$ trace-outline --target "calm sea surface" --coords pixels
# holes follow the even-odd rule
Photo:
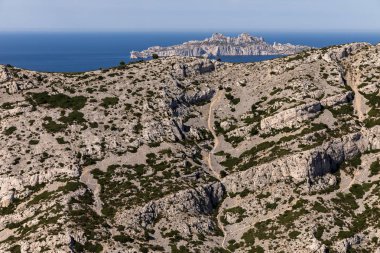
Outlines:
[[[178,44],[191,40],[201,40],[211,36],[211,33],[82,33],[0,33],[0,64],[10,64],[19,67],[34,70],[52,72],[75,72],[91,70],[110,67],[118,65],[120,61],[130,62],[129,55],[132,50],[140,51],[152,46],[158,45],[163,46]],[[252,35],[263,36],[267,42],[271,43],[275,42],[307,45],[315,47],[321,47],[352,42],[367,42],[375,44],[380,42],[380,34],[360,33],[337,34],[331,33],[322,34],[294,33],[257,33],[251,32]],[[265,60],[275,58],[272,56],[240,56],[236,57],[222,57],[222,61],[237,62],[252,62]],[[238,33],[225,33],[225,35],[236,36]]]

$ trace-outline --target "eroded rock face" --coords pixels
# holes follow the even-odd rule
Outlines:
[[[322,100],[321,101],[321,105],[325,107],[328,106],[328,107],[335,106],[352,102],[352,101],[354,98],[354,93],[351,91],[349,91],[344,94],[340,94],[326,98]]]
[[[187,64],[180,63],[174,65],[174,68],[176,76],[181,77],[187,77],[189,76],[202,74],[214,71],[215,67],[214,63],[210,60],[206,59],[202,60],[198,60],[198,61]]]
[[[254,167],[246,171],[234,174],[222,180],[228,191],[236,192],[240,192],[246,189],[254,190],[290,177],[298,182],[307,181],[311,183],[317,178],[336,171],[342,162],[350,159],[363,152],[380,148],[380,141],[377,139],[380,134],[380,128],[376,127],[368,130],[363,130],[362,132],[346,136],[341,139],[336,139],[321,146],[314,149],[279,159],[269,163]]]
[[[361,236],[357,235],[354,236],[350,238],[346,239],[345,239],[339,242],[337,246],[336,245],[338,253],[345,253],[349,251],[354,246],[360,244],[361,240]]]
[[[126,210],[117,214],[116,219],[120,220],[121,223],[128,227],[133,228],[137,226],[142,228],[146,228],[159,221],[157,219],[165,218],[171,220],[173,227],[180,227],[184,229],[181,233],[187,234],[205,232],[211,232],[211,230],[216,224],[206,216],[213,213],[218,204],[221,202],[224,196],[225,192],[223,185],[219,183],[216,183],[195,189],[182,191],[164,198],[159,201],[153,201],[140,208],[133,210]],[[182,226],[184,217],[193,221],[187,226]],[[200,219],[195,219],[196,216],[204,217]]]
[[[323,59],[329,62],[335,61],[339,61],[347,57],[352,54],[353,54],[359,50],[369,46],[371,45],[367,43],[351,43],[353,44],[344,45],[338,48],[331,50],[323,56]]]
[[[207,89],[190,92],[185,92],[181,89],[177,87],[174,92],[164,92],[163,95],[165,97],[158,102],[159,106],[167,113],[167,118],[159,121],[153,117],[143,117],[142,123],[144,124],[143,135],[144,141],[148,143],[155,143],[162,142],[166,140],[173,141],[182,141],[187,137],[191,138],[195,136],[197,138],[202,135],[196,128],[187,129],[183,122],[183,118],[187,116],[191,107],[197,105],[210,101],[215,94],[215,90],[211,89]]]
[[[303,105],[300,105],[293,108],[288,109],[269,117],[262,119],[260,125],[262,130],[273,129],[280,129],[286,127],[296,127],[303,121],[311,119],[317,116],[320,111],[321,113],[322,107],[329,107],[336,106],[349,103],[354,99],[354,92],[350,91],[344,94],[340,94],[333,96],[328,97],[324,99],[319,102],[315,102]]]
[[[211,89],[207,89],[207,90],[198,91],[190,93],[186,93],[180,97],[179,101],[182,101],[191,105],[195,105],[206,102],[211,100],[215,93],[215,90]]]
[[[31,89],[40,85],[38,81],[30,82],[32,81],[9,81],[11,82],[7,82],[7,87],[6,85],[7,91],[11,94],[18,93],[19,91]]]
[[[297,126],[298,123],[314,117],[320,112],[322,108],[320,102],[310,103],[311,104],[302,105],[283,111],[273,116],[266,118],[261,121],[260,126],[262,130],[269,129],[280,129],[286,127],[290,127]]]
[[[154,143],[161,142],[165,140],[174,141],[179,140],[183,140],[184,137],[178,124],[178,123],[172,120],[157,121],[153,120],[147,120],[145,126],[144,124],[143,136],[144,140],[148,142],[149,143]]]

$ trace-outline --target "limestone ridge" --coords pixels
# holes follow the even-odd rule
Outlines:
[[[0,65],[0,252],[76,252],[290,252],[379,252],[380,188],[380,45],[354,43],[320,49],[312,49],[290,56],[264,62],[236,64],[196,58],[172,56],[129,64],[113,68],[82,73],[43,73]],[[223,36],[215,35],[214,40],[223,40]]]
[[[241,56],[264,55],[288,55],[297,53],[311,48],[310,47],[298,45],[275,43],[273,45],[266,43],[262,37],[254,37],[246,33],[241,34],[237,37],[227,37],[219,33],[214,33],[211,38],[208,38],[202,41],[192,41],[186,42],[181,45],[177,45],[166,47],[155,46],[141,52],[133,51],[131,53],[131,59],[139,59],[150,58],[153,54],[157,54],[159,56],[183,56],[196,57],[205,56],[209,57],[228,56]]]

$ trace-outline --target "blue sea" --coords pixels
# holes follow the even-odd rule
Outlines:
[[[129,62],[130,52],[134,50],[139,51],[143,50],[149,47],[158,45],[163,46],[178,44],[191,40],[202,40],[211,36],[211,33],[0,33],[0,64],[10,64],[17,67],[33,70],[49,72],[78,72],[110,67],[118,65],[122,61]],[[262,36],[266,41],[271,43],[275,42],[305,45],[316,47],[321,47],[352,42],[367,42],[375,44],[380,42],[380,33],[262,33],[249,32],[255,36]],[[253,62],[271,59],[277,56],[240,56],[238,57],[221,57],[223,61],[234,62]],[[239,33],[223,33],[229,36],[235,36]]]

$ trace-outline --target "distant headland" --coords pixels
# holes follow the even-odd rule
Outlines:
[[[225,56],[256,56],[263,55],[288,55],[297,53],[311,48],[312,47],[301,45],[293,45],[288,43],[284,44],[278,43],[269,44],[261,37],[254,37],[247,33],[243,33],[237,37],[228,37],[218,33],[214,33],[211,38],[207,38],[202,41],[191,41],[181,44],[167,47],[155,46],[140,52],[136,51],[131,51],[131,59],[140,59],[149,58],[155,55],[162,57],[169,56],[212,57]]]

